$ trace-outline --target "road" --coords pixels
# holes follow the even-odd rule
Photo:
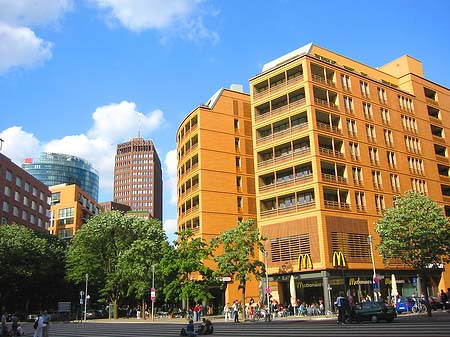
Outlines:
[[[225,323],[221,320],[213,320],[215,337],[235,336],[262,337],[280,336],[289,337],[321,336],[325,337],[338,336],[346,337],[354,336],[411,337],[415,336],[426,337],[438,337],[443,336],[450,337],[450,313],[444,312],[436,312],[430,319],[424,315],[401,315],[392,323],[368,323],[337,325],[334,319],[286,318],[268,322]],[[179,336],[180,329],[185,326],[185,321],[179,320],[169,320],[165,321],[159,320],[154,322],[148,321],[124,320],[104,320],[88,321],[88,323],[53,323],[50,327],[50,337],[122,337]],[[26,336],[32,336],[32,329],[31,324],[24,323]]]

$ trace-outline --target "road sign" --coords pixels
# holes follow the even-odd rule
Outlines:
[[[231,277],[223,277],[220,279],[224,282],[228,282],[231,281]]]
[[[151,300],[153,303],[156,299],[156,290],[155,288],[151,288]]]
[[[266,288],[266,293],[270,294],[271,292],[271,288],[269,287]]]

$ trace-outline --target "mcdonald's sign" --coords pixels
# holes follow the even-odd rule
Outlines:
[[[334,251],[333,255],[332,262],[333,267],[346,267],[346,262],[345,257],[343,253],[339,251]]]
[[[304,253],[306,254],[299,254],[298,261],[298,269],[300,270],[305,269],[309,269],[307,268],[313,269],[313,266],[311,256],[309,253]]]

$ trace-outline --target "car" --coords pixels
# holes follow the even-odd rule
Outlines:
[[[397,317],[397,313],[394,307],[384,302],[376,302],[369,301],[357,303],[352,309],[351,312],[351,320],[357,322],[368,321],[373,322],[386,321],[390,323]]]
[[[395,308],[397,313],[411,312],[413,307],[415,303],[412,297],[407,296],[409,297],[402,297],[398,298],[395,304]]]
[[[443,304],[440,298],[435,296],[429,296],[429,302],[432,310],[443,309]]]

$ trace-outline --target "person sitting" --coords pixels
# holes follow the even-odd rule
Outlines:
[[[204,335],[213,334],[213,327],[212,322],[208,319],[202,318],[202,323],[199,329],[198,330],[198,334],[200,335]]]

